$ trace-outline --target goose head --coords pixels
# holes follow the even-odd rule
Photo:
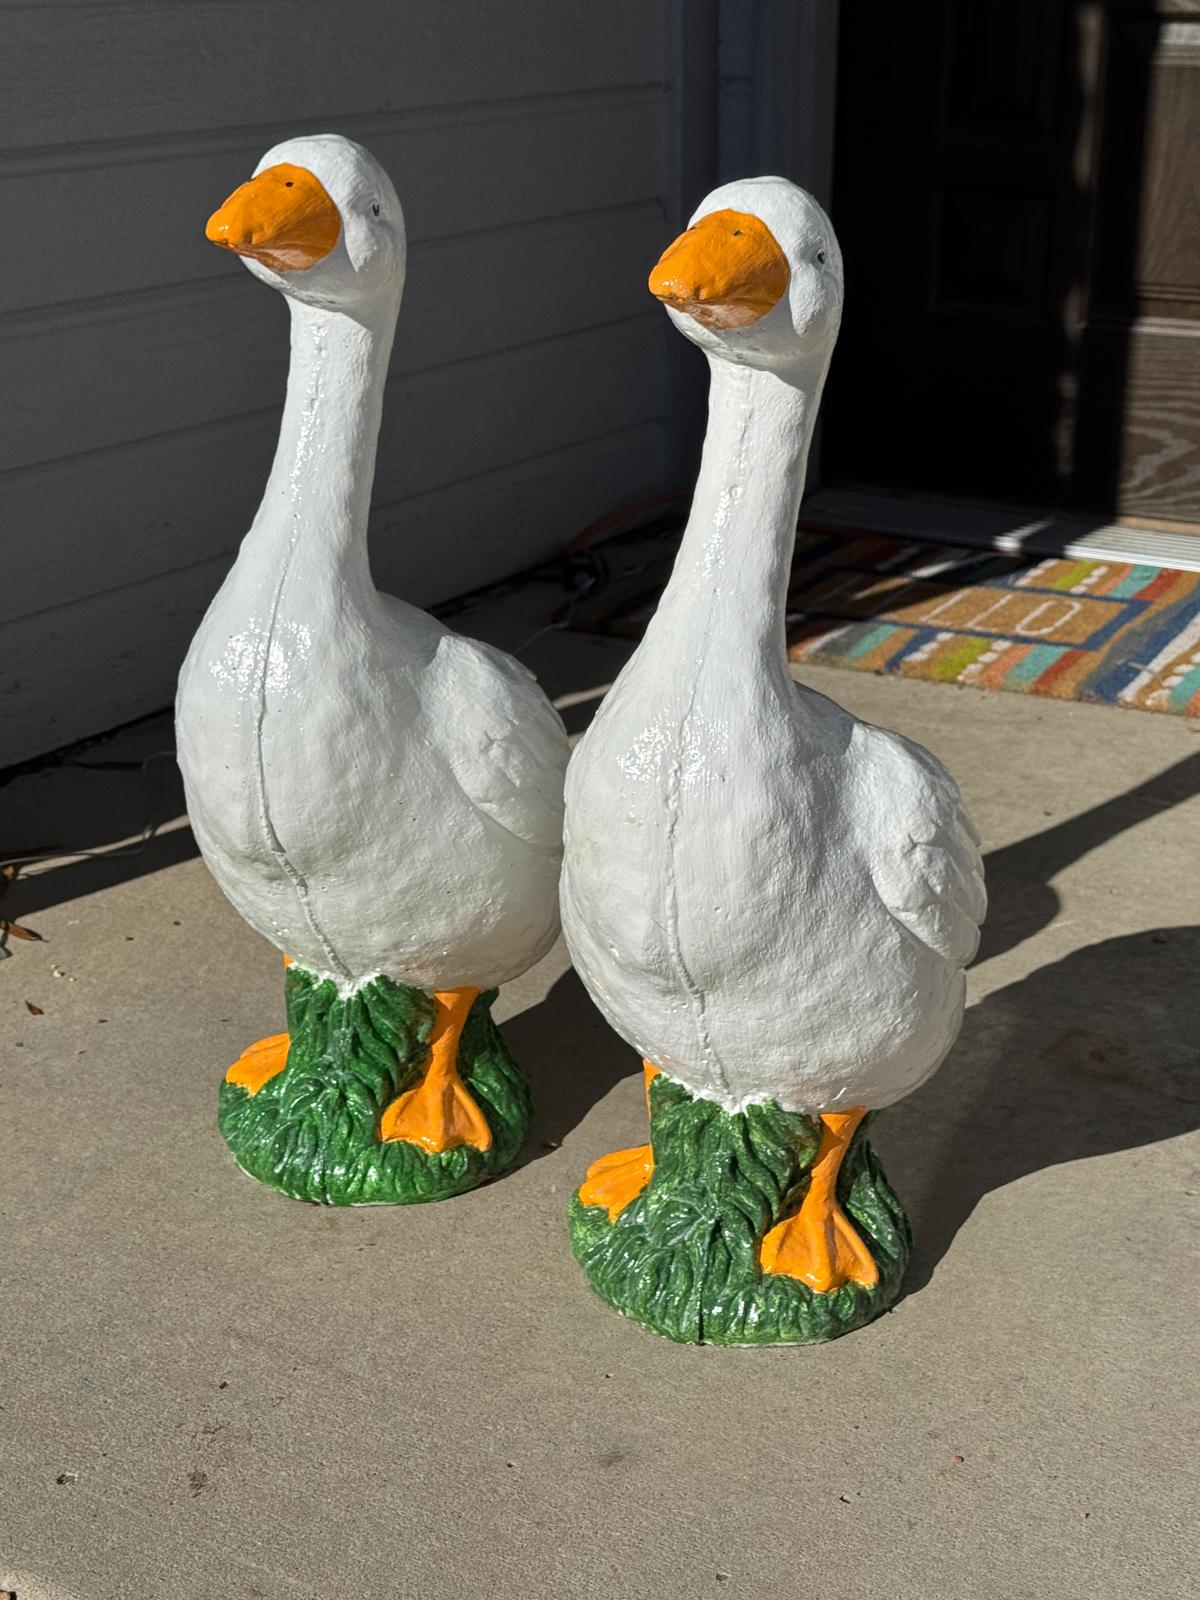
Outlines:
[[[316,306],[353,313],[378,302],[399,301],[405,277],[406,239],[403,214],[390,178],[365,148],[337,134],[292,138],[273,147],[262,158],[252,178],[235,190],[209,219],[205,234],[212,243],[239,254],[251,272],[289,297]]]
[[[810,194],[781,177],[762,177],[725,184],[709,194],[694,214],[687,230],[668,246],[649,276],[649,291],[664,304],[675,327],[712,357],[781,374],[825,369],[840,323],[843,290],[841,251],[828,216]]]

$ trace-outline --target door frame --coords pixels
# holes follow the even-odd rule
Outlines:
[[[757,21],[756,72],[756,153],[761,171],[778,171],[808,190],[828,209],[832,188],[840,7],[839,0],[761,0]]]
[[[681,232],[698,200],[718,181],[718,108],[723,76],[722,37],[727,57],[733,54],[731,33],[753,33],[753,80],[749,87],[754,99],[752,149],[737,152],[738,175],[778,172],[810,190],[828,208],[832,186],[840,0],[739,0],[669,0],[667,9],[669,92],[668,145],[665,204],[667,226]],[[706,385],[697,382],[698,361],[683,340],[673,339],[668,348],[666,478],[675,486],[693,482],[706,420]],[[810,453],[810,485],[815,485],[819,471],[820,425]]]

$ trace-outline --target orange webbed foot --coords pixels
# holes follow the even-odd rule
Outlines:
[[[607,1210],[610,1222],[615,1223],[623,1211],[644,1189],[650,1181],[654,1168],[652,1145],[646,1144],[606,1154],[589,1165],[585,1180],[578,1192],[579,1199],[585,1205],[602,1206]],[[644,1087],[647,1109],[649,1115],[651,1085],[660,1070],[648,1061],[643,1061]]]
[[[646,1187],[653,1173],[653,1152],[650,1144],[605,1154],[588,1167],[585,1181],[578,1191],[581,1202],[586,1205],[602,1206],[607,1210],[610,1222],[615,1222],[624,1210]]]
[[[774,1226],[762,1241],[758,1255],[763,1272],[795,1277],[819,1293],[831,1292],[850,1282],[869,1288],[879,1281],[879,1271],[868,1247],[837,1201],[836,1188],[839,1170],[854,1133],[866,1110],[858,1107],[849,1113],[828,1113],[821,1117],[823,1129],[821,1143],[811,1172],[809,1189],[797,1213]]]
[[[288,1033],[284,1032],[266,1037],[249,1046],[227,1070],[225,1076],[226,1082],[242,1087],[252,1096],[286,1066],[290,1041]]]
[[[436,1011],[429,1064],[421,1083],[398,1096],[382,1113],[379,1136],[382,1141],[404,1141],[418,1144],[429,1153],[439,1153],[466,1144],[482,1151],[490,1149],[493,1137],[490,1125],[457,1070],[457,1052],[462,1029],[480,989],[463,988],[435,994]]]

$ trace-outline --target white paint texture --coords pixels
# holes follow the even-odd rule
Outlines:
[[[375,590],[367,560],[366,531],[385,376],[404,281],[405,229],[396,193],[381,166],[358,144],[328,135],[287,141],[265,154],[257,170],[287,161],[313,172],[339,209],[343,229],[334,250],[306,271],[280,273],[248,260],[249,270],[287,296],[292,316],[292,359],[277,451],[263,500],[236,562],[200,626],[180,674],[177,708],[179,752],[193,828],[214,877],[248,923],[307,968],[350,986],[381,973],[427,990],[504,983],[540,959],[555,939],[566,733],[532,675],[502,652],[455,635],[427,614]]]
[[[898,735],[860,722],[830,700],[792,681],[786,656],[785,599],[807,451],[842,308],[842,261],[829,221],[812,198],[783,179],[765,178],[726,185],[709,196],[692,220],[726,208],[755,215],[768,226],[790,263],[789,291],[764,318],[743,330],[704,329],[682,312],[668,311],[677,328],[707,353],[711,367],[710,419],[692,511],[670,583],[643,641],[605,701],[568,768],[563,928],[581,979],[616,1031],[670,1076],[731,1111],[770,1097],[792,1111],[887,1106],[912,1090],[941,1063],[961,1024],[965,965],[974,953],[985,905],[978,841],[952,779],[927,751]]]

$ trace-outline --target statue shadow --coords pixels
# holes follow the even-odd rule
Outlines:
[[[609,1026],[588,995],[575,971],[570,969],[555,982],[544,1000],[502,1023],[505,1039],[528,1078],[534,1100],[534,1124],[518,1165],[528,1165],[559,1147],[567,1136],[619,1081],[640,1072],[641,1059]],[[588,1155],[588,1161],[604,1152],[597,1150]]]
[[[1104,940],[1075,952],[986,997],[968,1010],[958,1042],[940,1071],[915,1094],[879,1115],[875,1137],[886,1170],[912,1221],[916,1244],[904,1291],[912,1294],[927,1284],[963,1224],[987,1193],[1048,1167],[1159,1142],[1200,1127],[1200,1062],[1196,1045],[1199,1002],[1194,983],[1200,957],[1200,926],[1178,926]]]
[[[0,776],[0,864],[20,866],[13,878],[0,878],[0,915],[20,923],[62,903],[159,871],[196,856],[199,850],[186,819],[183,786],[175,759],[173,730],[168,713],[148,718],[82,746],[74,746]]]
[[[912,1222],[916,1245],[903,1292],[913,1294],[927,1285],[960,1229],[986,1194],[1048,1167],[1158,1142],[1200,1128],[1200,1063],[1196,1043],[1200,997],[1193,999],[1195,971],[1200,970],[1200,926],[1178,926],[1113,938],[1078,950],[983,999],[968,1010],[958,1042],[940,1071],[917,1092],[880,1114],[873,1136],[888,1175]],[[551,1153],[620,1080],[633,1076],[639,1062],[595,1008],[574,971],[567,971],[539,1004],[504,1023],[505,1037],[530,1078],[536,1120],[519,1165],[528,1165]]]
[[[1153,815],[1187,801],[1200,791],[1200,754],[1186,756],[1142,784],[1036,834],[990,852],[984,859],[989,905],[976,965],[1009,951],[1049,925],[1062,903],[1051,881],[1062,870],[1100,846]]]
[[[880,1115],[875,1135],[890,1177],[913,1222],[917,1243],[905,1290],[912,1293],[927,1282],[959,1229],[985,1194],[1044,1167],[1155,1142],[1200,1126],[1200,1077],[1193,1037],[1200,1019],[1200,995],[1191,1000],[1200,963],[1200,928],[1185,926],[1119,937],[1085,947],[988,996],[968,1010],[959,1039],[942,1069],[919,1091]],[[1193,796],[1200,778],[1200,754],[1188,756],[1142,785],[985,857],[990,903],[979,961],[1013,950],[1050,924],[1061,905],[1052,877],[1110,839]],[[504,1023],[505,1036],[529,1077],[535,1100],[535,1123],[522,1160],[525,1165],[554,1150],[616,1083],[637,1074],[641,1062],[604,1021],[573,970],[565,973],[542,1002]]]

